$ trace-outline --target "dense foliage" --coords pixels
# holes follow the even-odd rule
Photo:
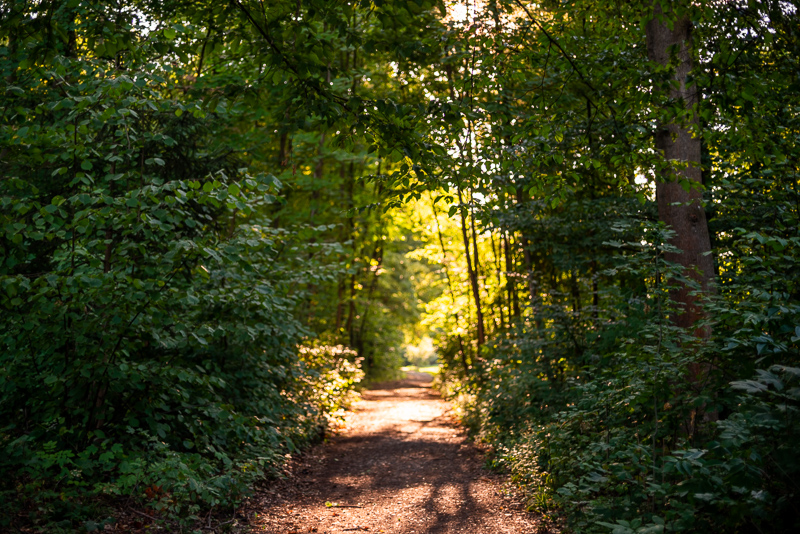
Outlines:
[[[651,4],[551,3],[496,2],[466,11],[462,25],[454,24],[452,49],[462,56],[454,83],[464,116],[464,161],[447,172],[454,186],[471,190],[479,200],[465,203],[481,223],[484,237],[510,242],[504,262],[483,256],[481,297],[490,314],[488,339],[466,376],[455,359],[448,363],[450,392],[460,397],[467,422],[496,448],[495,464],[509,469],[539,511],[566,512],[569,528],[582,532],[790,532],[799,528],[797,433],[800,323],[797,280],[798,264],[798,89],[797,6],[782,1],[673,6],[669,21],[677,29],[683,16],[693,21],[691,79],[701,100],[687,109],[674,95],[673,72],[680,60],[677,47],[666,67],[652,61],[647,21],[657,20]],[[671,179],[656,143],[664,124],[681,123],[702,143],[702,197],[711,237],[715,284],[712,290],[674,260],[682,236],[665,226],[654,183]],[[687,287],[706,302],[691,328],[680,327],[682,314],[690,314],[680,292]],[[457,332],[450,330],[448,348],[457,347]],[[684,189],[699,188],[684,180]]]
[[[234,507],[259,476],[277,472],[284,457],[323,435],[325,423],[342,409],[363,372],[373,379],[391,375],[403,361],[427,362],[434,345],[442,365],[442,385],[461,405],[465,421],[495,449],[494,463],[509,470],[539,511],[562,514],[578,532],[787,532],[800,527],[798,436],[800,305],[799,278],[800,59],[797,5],[785,1],[652,3],[383,0],[347,2],[321,0],[182,2],[69,0],[48,3],[16,0],[0,5],[0,141],[0,518],[0,527],[34,524],[46,528],[97,528],[122,498],[189,526],[203,509]],[[711,245],[686,253],[687,231],[673,215],[688,207],[692,226]],[[691,144],[686,157],[669,151]]]
[[[284,457],[321,436],[327,417],[338,411],[361,376],[353,351],[328,349],[313,340],[314,326],[301,315],[315,288],[343,273],[342,246],[324,238],[332,225],[314,219],[275,224],[287,202],[277,166],[264,161],[258,122],[273,110],[253,105],[274,87],[258,88],[257,63],[230,62],[236,43],[250,38],[250,27],[232,8],[74,1],[48,4],[13,2],[4,6],[0,53],[3,93],[0,262],[2,355],[0,362],[1,528],[29,523],[59,527],[97,526],[107,516],[100,505],[116,496],[132,496],[161,515],[191,522],[199,510],[236,505],[255,478],[278,469]],[[212,34],[206,16],[229,27],[223,35]],[[314,343],[314,350],[299,353],[299,344]],[[213,72],[201,78],[203,64]]]

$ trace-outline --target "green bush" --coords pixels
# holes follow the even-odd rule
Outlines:
[[[6,32],[13,46],[0,51],[4,79],[12,82],[0,97],[3,172],[0,191],[0,528],[21,524],[69,528],[105,518],[104,506],[117,497],[131,497],[161,516],[191,523],[200,509],[233,506],[245,495],[254,479],[279,468],[285,457],[319,437],[319,426],[342,405],[360,374],[355,363],[344,364],[340,353],[324,352],[309,362],[298,356],[298,347],[310,333],[294,316],[301,288],[322,269],[323,256],[310,262],[296,247],[302,235],[317,232],[310,227],[287,230],[274,227],[266,215],[282,187],[273,175],[250,173],[227,141],[244,111],[222,97],[211,107],[203,94],[177,97],[171,65],[145,63],[163,44],[157,36],[134,47],[122,70],[92,52],[79,57],[64,50],[61,41],[46,43]],[[73,17],[67,27],[93,40],[91,19]]]
[[[596,318],[592,309],[571,313],[555,303],[539,305],[541,328],[522,327],[489,352],[479,376],[459,385],[465,419],[482,438],[496,446],[495,465],[509,470],[514,480],[525,490],[532,508],[548,513],[565,513],[574,532],[613,532],[619,534],[658,532],[734,532],[749,528],[762,532],[783,533],[800,527],[797,514],[798,438],[797,418],[799,394],[796,344],[800,338],[800,327],[787,328],[800,322],[800,307],[787,303],[772,305],[775,294],[767,294],[741,280],[726,286],[708,308],[714,310],[714,339],[704,342],[672,325],[668,280],[678,280],[678,270],[660,259],[670,233],[651,227],[645,234],[650,239],[616,244],[623,249],[639,250],[624,257],[613,269],[618,275],[637,277],[645,283],[642,293],[605,293],[603,299],[615,307]],[[753,368],[753,354],[758,354],[762,363],[775,362],[767,370]],[[753,378],[731,381],[732,373],[752,373]],[[693,383],[687,378],[700,369],[700,379]],[[751,295],[731,305],[733,295]]]

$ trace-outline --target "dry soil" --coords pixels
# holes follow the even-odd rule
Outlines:
[[[281,533],[305,533],[380,532],[397,534],[448,533],[546,533],[552,530],[539,519],[524,510],[503,477],[485,470],[483,455],[451,417],[451,406],[430,388],[430,375],[411,373],[407,380],[380,384],[365,392],[362,399],[348,416],[344,430],[303,456],[293,467],[290,477],[266,485],[240,512],[254,532]]]

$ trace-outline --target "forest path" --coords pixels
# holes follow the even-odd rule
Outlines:
[[[486,471],[479,450],[467,440],[463,431],[450,416],[450,405],[431,390],[431,376],[421,373],[410,373],[406,380],[379,384],[363,393],[362,399],[348,415],[346,430],[308,453],[294,466],[290,477],[270,484],[247,504],[246,513],[255,532],[300,533],[380,532],[402,534],[443,533],[545,533],[549,530],[510,496],[505,495],[504,478]],[[326,501],[338,506],[326,506]]]

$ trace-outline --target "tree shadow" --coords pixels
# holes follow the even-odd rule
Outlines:
[[[411,492],[411,498],[425,495],[421,502],[417,499],[420,515],[426,516],[425,532],[454,531],[475,526],[475,518],[491,512],[473,497],[473,486],[481,473],[478,458],[465,458],[475,453],[462,446],[461,441],[451,442],[423,439],[408,439],[403,431],[387,431],[379,434],[339,439],[337,450],[339,462],[331,462],[324,471],[314,477],[315,486],[321,490],[328,488],[328,501],[346,505],[357,505],[361,503],[374,503],[390,506],[386,501],[390,495],[404,496]],[[421,424],[430,425],[432,421]]]
[[[310,480],[316,493],[325,493],[325,500],[343,505],[374,504],[390,507],[392,497],[413,499],[420,519],[425,521],[425,532],[437,532],[468,531],[476,526],[476,518],[494,513],[474,498],[474,486],[484,472],[481,468],[482,460],[474,448],[464,443],[463,437],[452,439],[457,426],[445,413],[430,417],[422,411],[410,418],[399,418],[393,421],[381,420],[380,431],[341,436],[336,439],[330,452],[335,455],[335,461],[329,458],[325,464],[314,470]],[[358,410],[368,412],[384,412],[386,403],[395,403],[395,409],[402,409],[407,402],[412,410],[415,402],[439,397],[429,387],[431,381],[406,381],[380,384],[369,392],[370,406]]]
[[[363,395],[367,401],[356,406],[358,423],[353,432],[333,437],[330,442],[303,460],[296,477],[282,485],[274,486],[272,492],[278,498],[260,509],[260,513],[271,513],[286,525],[301,525],[297,531],[339,532],[342,522],[351,523],[347,530],[368,526],[370,531],[432,533],[457,532],[493,532],[499,510],[494,488],[482,468],[483,460],[478,450],[466,441],[431,387],[430,376],[421,374],[405,380],[375,384]],[[325,508],[326,501],[342,508]]]

